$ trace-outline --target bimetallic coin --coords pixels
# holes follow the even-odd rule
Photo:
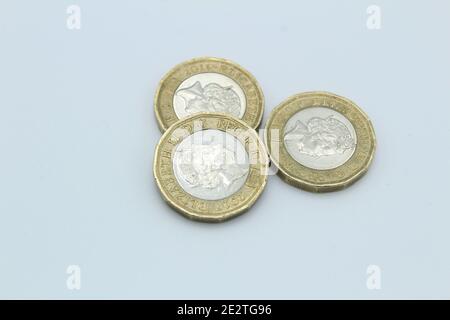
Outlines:
[[[168,72],[161,81],[157,90],[154,101],[155,112],[159,127],[163,131],[178,120],[200,112],[223,113],[241,119],[251,127],[255,129],[259,126],[262,117],[264,105],[264,100],[262,91],[254,77],[240,66],[228,60],[217,58],[206,57],[193,59],[180,64]]]
[[[174,208],[189,218],[202,221],[217,222],[226,220],[244,212],[252,206],[264,189],[267,179],[268,164],[269,160],[264,145],[260,140],[256,132],[241,120],[224,114],[214,113],[201,113],[179,120],[164,133],[155,151],[154,166],[154,176],[164,199]]]
[[[375,152],[376,142],[374,130],[370,121],[363,111],[354,103],[347,99],[331,93],[321,92],[309,92],[290,97],[273,110],[266,124],[265,141],[272,161],[277,166],[279,175],[287,182],[293,185],[309,191],[320,192],[339,190],[353,183],[367,171]]]

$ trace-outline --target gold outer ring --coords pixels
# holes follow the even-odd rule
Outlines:
[[[298,94],[290,97],[275,108],[271,113],[266,123],[264,140],[272,162],[278,169],[278,175],[289,184],[313,192],[324,192],[340,190],[352,184],[366,173],[373,159],[376,147],[376,139],[373,127],[367,115],[353,102],[345,98],[332,93],[316,91]],[[320,106],[327,107],[341,113],[353,124],[357,137],[357,146],[351,158],[342,165],[336,168],[327,170],[320,170],[312,169],[302,165],[292,158],[285,147],[283,140],[285,124],[294,114],[306,108]],[[278,131],[278,137],[273,133]],[[275,147],[279,151],[277,155]]]
[[[190,219],[207,222],[219,222],[227,220],[245,212],[252,206],[264,190],[267,180],[269,159],[264,145],[257,133],[244,122],[224,114],[216,113],[198,113],[178,121],[169,128],[162,136],[155,150],[153,169],[155,180],[164,200],[173,208]],[[250,170],[246,182],[236,193],[226,198],[218,200],[203,200],[189,194],[179,185],[173,171],[172,157],[177,145],[185,138],[195,132],[208,129],[215,129],[227,132],[237,138],[244,146],[249,156],[250,164]]]
[[[245,122],[254,129],[259,127],[263,115],[264,105],[264,96],[261,88],[252,74],[236,63],[226,59],[211,57],[199,57],[184,62],[177,65],[168,72],[160,81],[154,99],[154,109],[159,128],[163,132],[169,128],[174,123],[179,120],[173,107],[173,97],[177,89],[182,82],[193,75],[207,72],[218,73],[226,76],[234,80],[242,89],[246,98],[246,110],[241,120]]]

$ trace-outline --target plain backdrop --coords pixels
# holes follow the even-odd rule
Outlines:
[[[0,298],[272,298],[450,298],[450,207],[449,203],[450,157],[450,61],[450,3],[446,1],[367,0],[341,1],[240,1],[236,0],[94,1],[81,0],[27,1],[2,1],[0,5]],[[375,126],[378,144],[375,160],[366,177],[342,192],[315,195],[290,186],[276,176],[271,176],[264,194],[247,214],[223,224],[193,223],[170,209],[162,200],[152,177],[153,151],[160,137],[153,111],[153,97],[160,78],[175,64],[194,57],[210,55],[231,59],[248,69],[258,80],[265,94],[266,107],[263,124],[272,108],[289,96],[302,91],[325,90],[350,98],[364,109]],[[68,5],[78,5],[81,10],[81,29],[69,30],[66,25]],[[69,290],[66,283],[69,265],[78,265],[81,271],[81,290]],[[367,28],[368,6],[377,4],[381,11],[381,30]],[[379,266],[381,289],[369,290],[367,282],[371,265]]]

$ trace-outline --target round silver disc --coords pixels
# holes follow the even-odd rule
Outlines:
[[[284,143],[289,154],[300,164],[313,169],[322,170],[334,169],[342,165],[351,158],[356,148],[357,138],[355,130],[349,120],[340,113],[327,107],[311,107],[302,110],[293,115],[286,123],[283,137]]]
[[[223,131],[212,129],[198,131],[184,139],[178,145],[175,150],[173,157],[173,169],[175,177],[182,188],[188,193],[195,197],[205,200],[219,200],[230,196],[239,190],[244,184],[247,178],[249,171],[249,157],[242,143],[232,135]]]
[[[180,119],[198,112],[219,112],[231,115],[238,118],[242,118],[246,109],[246,100],[245,95],[241,87],[232,79],[224,75],[217,73],[201,73],[192,76],[183,81],[177,89],[173,98],[173,106],[176,114]]]

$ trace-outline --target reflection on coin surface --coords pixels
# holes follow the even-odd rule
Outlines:
[[[245,94],[241,88],[235,81],[228,77],[218,73],[203,73],[194,75],[183,81],[175,92],[173,104],[177,118],[183,118],[198,112],[216,112],[225,113],[241,119],[245,112],[246,106]]]
[[[268,157],[264,146],[255,131],[242,121],[224,114],[212,113],[201,113],[179,120],[164,133],[156,149],[154,163],[154,175],[158,186],[165,200],[173,207],[186,216],[193,219],[212,222],[226,220],[244,212],[251,207],[262,192],[267,181]]]
[[[375,136],[373,128],[368,118],[358,106],[349,100],[333,94],[324,92],[311,92],[296,95],[288,99],[273,110],[267,122],[265,136],[266,144],[272,160],[279,170],[279,174],[284,180],[293,185],[311,191],[320,192],[338,190],[350,185],[366,172],[373,158],[375,147]]]
[[[169,71],[161,81],[155,96],[154,104],[156,116],[160,129],[163,131],[178,120],[200,112],[223,113],[241,119],[254,129],[258,127],[262,117],[264,101],[262,91],[255,79],[250,73],[238,65],[228,60],[217,58],[206,57],[193,59],[180,64]]]

